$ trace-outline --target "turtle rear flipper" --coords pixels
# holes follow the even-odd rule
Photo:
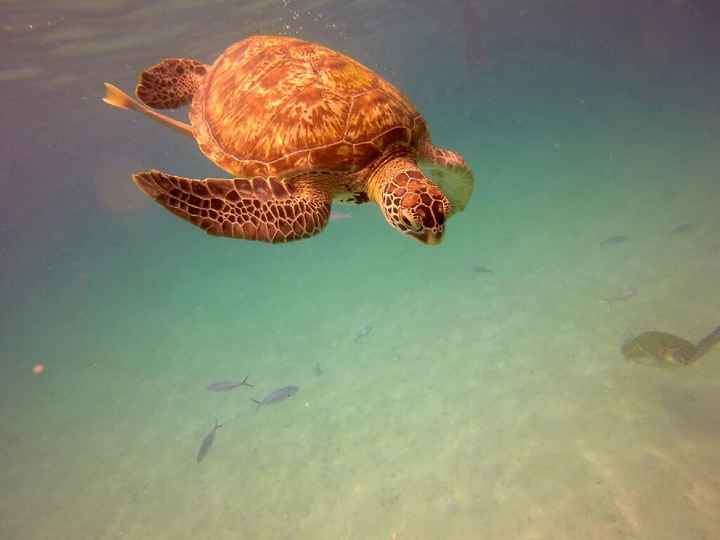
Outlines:
[[[164,60],[141,73],[136,89],[136,95],[144,104],[157,109],[172,109],[190,103],[201,82],[207,71],[207,67],[198,61],[191,59],[171,58]]]
[[[193,136],[192,127],[185,123],[179,121],[153,110],[149,107],[132,98],[120,89],[112,84],[105,82],[106,96],[102,99],[108,105],[122,109],[131,110],[144,114],[162,124],[170,127],[186,135]]]
[[[320,232],[327,224],[330,212],[330,195],[309,186],[299,187],[274,178],[232,179],[210,179],[198,180],[174,176],[155,170],[133,174],[133,180],[143,192],[177,216],[203,229],[211,235],[262,241],[272,243],[280,243],[309,237]]]

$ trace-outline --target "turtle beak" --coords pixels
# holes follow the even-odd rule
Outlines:
[[[411,236],[420,242],[427,245],[436,245],[440,243],[442,239],[443,232],[434,233],[429,231],[424,231],[421,233],[410,233]]]

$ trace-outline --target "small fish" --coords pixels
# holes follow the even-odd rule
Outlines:
[[[625,301],[630,299],[637,295],[638,292],[636,288],[631,287],[621,290],[617,295],[605,297],[600,300],[611,305],[612,304],[618,302]]]
[[[229,391],[241,386],[255,387],[247,382],[248,375],[240,382],[222,381],[210,383],[207,387],[207,391],[218,392]]]
[[[697,228],[697,224],[693,223],[685,223],[675,226],[670,232],[671,235],[675,235],[684,233],[692,231]]]
[[[352,214],[348,212],[344,212],[333,210],[331,210],[329,218],[330,221],[334,221],[350,219],[352,216]]]
[[[600,245],[616,245],[624,243],[628,241],[630,239],[626,236],[622,235],[616,235],[618,236],[613,236],[606,239],[601,242],[600,241]]]
[[[262,406],[285,400],[286,399],[292,397],[299,390],[298,386],[291,385],[274,390],[266,395],[262,400],[258,400],[251,398],[252,401],[257,404],[257,410]]]
[[[224,425],[218,423],[216,418],[214,427],[211,430],[204,438],[200,447],[196,458],[196,462],[199,463],[204,460],[212,446],[214,441],[216,430]]]
[[[479,265],[475,265],[472,267],[472,271],[477,274],[481,274],[494,275],[494,272],[490,269],[484,266]]]
[[[360,342],[370,334],[373,328],[369,323],[366,323],[360,330],[353,340],[356,344]]]

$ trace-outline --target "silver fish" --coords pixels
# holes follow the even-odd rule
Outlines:
[[[606,239],[601,242],[600,241],[600,245],[616,245],[624,243],[628,241],[630,239],[626,236],[622,235],[616,235],[618,236],[613,236]]]
[[[242,381],[238,382],[226,381],[222,381],[209,383],[206,390],[216,392],[229,391],[241,386],[255,387],[247,382],[248,375]]]
[[[622,290],[616,295],[602,298],[602,301],[606,302],[607,304],[612,305],[613,303],[625,301],[630,299],[637,295],[638,292],[636,288],[631,287]]]
[[[360,329],[360,330],[353,340],[355,343],[359,343],[369,336],[373,328],[371,324],[367,323]]]
[[[262,400],[258,400],[251,398],[251,400],[257,404],[257,409],[264,405],[266,405],[284,400],[293,396],[299,390],[298,386],[291,385],[274,390],[266,395]]]
[[[196,458],[196,462],[199,463],[206,457],[211,447],[212,447],[217,429],[223,426],[223,424],[219,424],[216,418],[214,427],[211,430],[204,438],[200,447]]]
[[[494,275],[494,272],[490,269],[484,266],[479,265],[475,265],[472,267],[472,271],[477,274],[481,274]]]
[[[693,223],[686,223],[675,226],[670,232],[671,235],[675,235],[693,231],[697,228],[697,224]]]

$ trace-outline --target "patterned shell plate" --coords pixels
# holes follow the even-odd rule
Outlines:
[[[414,150],[427,135],[427,127],[419,113],[402,93],[370,69],[342,54],[322,46],[294,38],[279,36],[253,36],[231,46],[215,61],[194,97],[190,117],[196,139],[203,153],[222,168],[238,176],[275,176],[318,171],[343,174],[357,172],[388,151],[400,146]]]

